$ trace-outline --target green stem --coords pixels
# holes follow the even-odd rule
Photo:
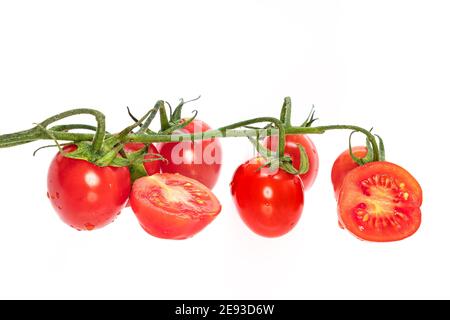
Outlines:
[[[271,135],[278,135],[289,134],[322,134],[330,130],[339,130],[344,129],[361,132],[366,135],[373,146],[375,155],[380,152],[375,138],[369,131],[357,126],[349,125],[337,125],[314,127],[291,127],[286,129],[282,128],[280,132],[274,132],[269,129],[252,129],[236,130],[227,128],[239,127],[243,125],[256,123],[257,120],[271,122],[274,118],[258,118],[218,129],[194,134],[183,134],[163,135],[157,134],[153,135],[143,134],[129,134],[124,138],[124,142],[156,143],[161,142],[179,142],[189,140],[204,140],[221,137],[254,137],[258,136],[261,138]],[[0,148],[6,148],[13,144],[21,144],[31,142],[38,140],[51,140],[48,136],[38,131],[31,130],[5,135],[0,135]],[[94,138],[94,134],[84,133],[78,133],[55,131],[51,131],[56,139],[64,141],[72,141],[76,142],[89,141]]]
[[[373,148],[374,156],[374,161],[380,161],[380,152],[376,138],[371,132],[363,128],[357,126],[351,125],[331,125],[327,126],[323,126],[303,128],[306,134],[321,134],[327,131],[336,130],[350,130],[362,133],[367,137]],[[290,129],[299,129],[303,127],[293,127]]]
[[[141,126],[140,130],[137,132],[140,134],[146,133],[149,129],[150,126],[158,111],[160,107],[160,102],[158,101],[157,103],[151,111],[148,117],[145,121]],[[139,122],[139,120],[135,121],[138,122]]]
[[[100,152],[106,133],[106,125],[105,118],[104,114],[96,110],[92,109],[87,109],[84,108],[80,109],[75,109],[64,112],[51,117],[47,119],[40,123],[40,126],[46,129],[49,125],[60,120],[73,116],[77,115],[86,114],[93,115],[97,122],[97,129],[95,134],[92,140],[92,147],[94,152]]]
[[[94,133],[97,129],[97,127],[91,125],[79,124],[70,124],[66,125],[58,125],[50,128],[49,130],[54,131],[61,131],[80,130],[87,130],[94,131]]]
[[[287,127],[291,127],[291,112],[292,106],[291,99],[290,97],[286,97],[284,100],[284,102],[281,113],[280,117],[280,121]]]
[[[278,136],[279,140],[278,149],[276,155],[278,158],[280,155],[284,155],[285,145],[285,128],[283,124],[279,119],[271,117],[260,117],[257,118],[239,122],[231,125],[220,128],[217,130],[223,132],[223,136],[228,136],[228,130],[247,126],[252,124],[264,122],[269,122],[274,124],[278,129]],[[256,129],[255,131],[263,130],[272,131],[269,129]],[[255,136],[260,137],[259,133],[255,133]]]
[[[284,154],[285,138],[285,134],[321,134],[331,130],[350,130],[360,132],[367,136],[373,148],[374,154],[374,161],[380,161],[380,151],[375,136],[365,129],[354,125],[336,125],[313,127],[299,127],[294,126],[286,128],[280,120],[270,117],[262,117],[239,122],[214,130],[199,133],[189,134],[129,134],[122,138],[123,143],[132,142],[148,143],[167,142],[178,142],[190,140],[204,140],[221,137],[256,137],[263,138],[267,136],[279,135],[279,143],[278,156]],[[104,116],[99,112],[89,109],[76,109],[55,116],[48,119],[41,123],[39,127],[11,134],[0,135],[0,148],[4,148],[11,147],[39,140],[51,140],[52,137],[58,140],[79,142],[84,141],[92,141],[96,149],[101,147],[106,134]],[[98,124],[98,129],[95,134],[66,132],[66,129],[81,128],[81,125],[74,125],[58,126],[43,132],[42,127],[46,127],[50,124],[61,119],[78,114],[91,114],[96,117]],[[274,124],[277,128],[278,132],[268,129],[236,129],[249,125],[262,122],[269,122]]]

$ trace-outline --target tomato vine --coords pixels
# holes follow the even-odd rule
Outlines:
[[[291,99],[286,96],[281,111],[280,118],[268,117],[262,117],[241,121],[215,129],[203,132],[187,134],[177,132],[195,119],[198,111],[194,111],[194,115],[186,120],[182,120],[181,116],[183,107],[187,102],[182,100],[173,111],[170,104],[161,100],[140,119],[136,119],[128,109],[129,113],[133,118],[135,123],[116,134],[112,134],[106,131],[106,116],[98,110],[90,109],[75,109],[66,111],[48,118],[28,130],[8,134],[0,135],[0,148],[12,147],[41,140],[54,140],[58,147],[60,142],[72,142],[77,144],[78,148],[77,152],[71,153],[68,157],[87,160],[99,166],[127,166],[131,163],[120,154],[124,144],[132,142],[146,144],[164,142],[175,142],[205,140],[214,138],[245,137],[250,138],[260,151],[265,148],[259,145],[259,139],[269,136],[278,136],[278,148],[276,152],[260,152],[267,157],[273,157],[281,166],[285,170],[291,173],[299,173],[289,165],[290,158],[284,155],[284,150],[286,135],[291,134],[322,134],[328,131],[337,130],[351,130],[353,135],[356,131],[365,135],[369,152],[368,157],[362,160],[352,156],[359,164],[384,160],[384,144],[379,136],[373,135],[371,131],[355,125],[338,125],[312,126],[316,119],[312,111],[304,123],[298,126],[291,125]],[[95,116],[97,125],[93,126],[85,124],[70,124],[50,126],[56,122],[74,116],[83,114]],[[161,129],[157,133],[148,128],[159,113]],[[82,129],[95,132],[92,133],[81,133],[72,131]],[[258,124],[269,124],[262,128],[251,126]]]

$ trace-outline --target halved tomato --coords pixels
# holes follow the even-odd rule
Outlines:
[[[130,198],[130,204],[141,225],[145,231],[154,236],[166,239],[185,239],[191,237],[206,227],[221,212],[221,205],[213,193],[205,186],[196,180],[188,178],[179,174],[173,174],[163,173],[141,178],[135,181]]]
[[[363,240],[381,242],[399,241],[412,235],[420,228],[421,220],[422,191],[418,182],[409,172],[397,165],[387,162],[372,162],[359,167],[349,172],[343,182],[339,197],[338,206],[339,218],[342,225],[355,236]]]

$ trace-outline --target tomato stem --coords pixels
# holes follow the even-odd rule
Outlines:
[[[374,161],[379,161],[382,157],[383,148],[379,147],[376,136],[366,129],[353,125],[336,125],[309,127],[291,125],[291,101],[288,96],[284,101],[280,119],[269,117],[261,117],[243,121],[228,125],[215,130],[211,130],[204,132],[189,134],[178,133],[170,134],[163,132],[149,134],[148,127],[158,111],[160,114],[162,131],[171,132],[164,103],[162,100],[158,101],[154,109],[148,112],[145,117],[136,124],[116,135],[107,134],[104,114],[94,109],[76,109],[67,111],[51,117],[45,120],[32,129],[10,134],[0,135],[0,148],[6,148],[41,140],[50,140],[78,142],[92,141],[92,149],[94,153],[100,154],[106,137],[110,139],[114,137],[119,138],[121,143],[135,142],[147,144],[162,142],[179,142],[193,140],[203,140],[226,137],[252,137],[261,138],[278,135],[279,141],[276,157],[281,158],[284,154],[286,134],[321,134],[333,130],[350,130],[362,133],[366,136],[373,148],[374,154]],[[81,124],[73,124],[56,126],[47,128],[51,124],[62,119],[81,114],[93,115],[97,122],[97,127]],[[69,132],[74,129],[96,130],[95,134]],[[269,127],[264,128],[246,127],[257,123],[270,123]],[[129,129],[140,125],[143,129],[136,134]]]
[[[290,97],[286,97],[283,104],[280,117],[280,120],[285,126],[287,128],[291,127],[291,112],[292,106],[291,99]]]
[[[51,124],[58,121],[72,116],[84,114],[93,115],[97,122],[97,129],[95,134],[92,139],[92,148],[94,153],[98,153],[101,150],[106,133],[106,122],[104,114],[96,110],[92,109],[73,109],[75,110],[70,110],[56,115],[49,118],[40,123],[40,127],[47,128]]]
[[[374,149],[374,160],[378,162],[379,156],[379,150],[376,139],[368,130],[354,125],[336,125],[312,127],[292,127],[284,129],[284,126],[280,126],[281,130],[265,129],[245,129],[237,130],[231,128],[236,128],[241,127],[247,124],[252,124],[264,121],[268,122],[277,121],[273,123],[281,123],[277,118],[258,118],[241,122],[214,130],[192,134],[171,134],[167,135],[163,134],[135,134],[131,133],[122,139],[124,143],[131,142],[145,143],[172,142],[179,142],[191,140],[205,140],[215,138],[238,137],[254,137],[258,136],[262,138],[269,136],[278,135],[282,141],[285,134],[323,134],[327,131],[344,129],[361,132],[367,136]],[[16,145],[23,144],[39,140],[52,140],[49,137],[41,132],[37,132],[32,130],[28,130],[12,134],[0,135],[0,148],[4,148]],[[54,136],[58,140],[79,142],[92,140],[95,135],[87,133],[76,133],[64,131],[57,131],[51,130]],[[284,140],[279,144],[284,147]]]
[[[78,130],[82,129],[84,130],[97,131],[97,127],[95,126],[83,124],[68,124],[66,125],[58,125],[50,128],[49,130],[54,131],[63,131]],[[110,133],[106,132],[107,135]]]
[[[235,123],[228,126],[222,127],[217,130],[221,132],[222,136],[229,136],[230,130],[246,126],[257,123],[266,122],[272,123],[276,126],[278,130],[271,130],[270,128],[266,129],[250,129],[250,131],[255,131],[253,136],[261,137],[260,132],[262,130],[271,132],[270,136],[271,135],[278,135],[279,140],[278,149],[275,156],[279,157],[284,155],[285,145],[285,127],[279,119],[270,117],[261,117],[257,118],[248,120]],[[205,132],[206,135],[209,131]]]

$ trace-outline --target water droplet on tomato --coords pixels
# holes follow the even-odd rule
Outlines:
[[[60,195],[57,191],[56,194],[56,199],[60,199]]]
[[[60,210],[64,209],[60,206],[56,207]]]
[[[91,231],[95,229],[95,225],[88,223],[87,223],[83,226],[85,226],[86,230]]]
[[[266,206],[270,206],[270,203],[266,201],[264,204]]]

